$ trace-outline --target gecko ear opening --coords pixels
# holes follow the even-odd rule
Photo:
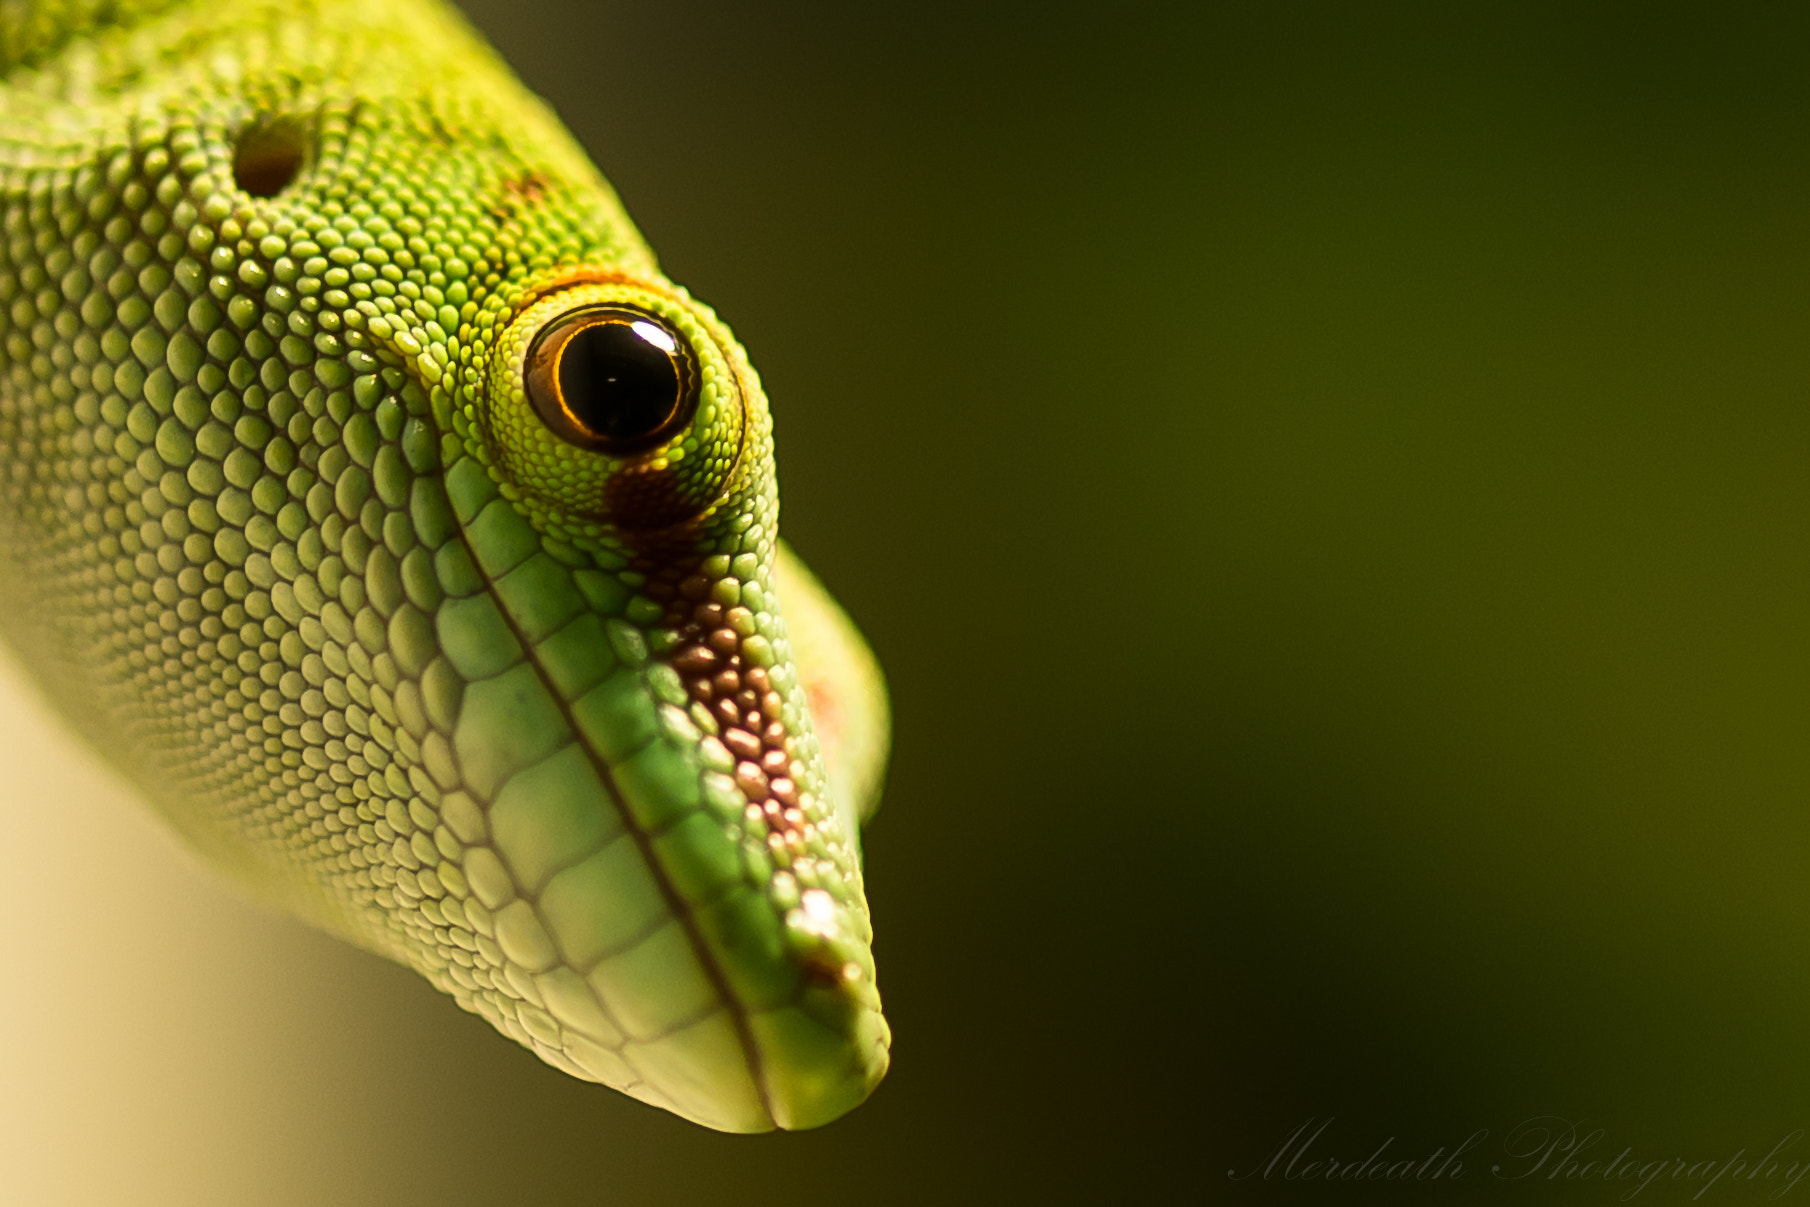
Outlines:
[[[302,168],[307,152],[306,137],[299,123],[292,119],[279,117],[254,123],[240,133],[235,151],[233,170],[235,182],[240,189],[254,197],[265,198],[275,197],[292,183]]]

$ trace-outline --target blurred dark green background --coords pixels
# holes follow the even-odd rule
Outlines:
[[[282,1167],[295,1203],[403,1204],[1612,1202],[1630,1187],[1490,1179],[1505,1134],[1529,1116],[1560,1115],[1608,1130],[1595,1155],[1722,1160],[1810,1125],[1810,544],[1810,11],[1801,7],[1536,4],[886,5],[468,1],[468,12],[603,165],[671,275],[718,308],[749,348],[775,402],[788,535],[866,629],[890,673],[898,725],[887,802],[866,841],[882,988],[896,1033],[893,1072],[866,1107],[819,1133],[722,1138],[547,1069],[399,969],[334,954],[336,1026],[355,1050],[302,1100],[275,1082],[256,1128],[274,1144],[302,1119],[328,1146]],[[1409,1188],[1240,1181],[1302,1120],[1330,1116],[1320,1155],[1423,1155],[1491,1129],[1464,1181]],[[1716,1185],[1699,1201],[1762,1201],[1777,1181]],[[1702,1182],[1652,1185],[1639,1201],[1686,1202]]]
[[[461,1202],[472,1183],[618,1202],[1338,1202],[1356,1190],[1225,1179],[1257,1166],[1303,1118],[1335,1116],[1322,1155],[1424,1154],[1489,1127],[1488,1162],[1517,1122],[1552,1113],[1608,1129],[1596,1156],[1725,1158],[1810,1124],[1810,556],[1810,10],[1644,4],[722,5],[470,2],[471,15],[592,150],[673,275],[720,309],[750,349],[775,400],[788,534],[866,628],[892,675],[897,756],[868,854],[883,987],[897,1034],[894,1072],[865,1109],[822,1133],[743,1143],[707,1135],[559,1078],[481,1036],[453,1054],[482,1109],[448,1095],[433,1107],[459,1172],[415,1173]],[[1463,1183],[1388,1191],[1389,1199],[1610,1201],[1632,1184],[1490,1183],[1481,1161]]]

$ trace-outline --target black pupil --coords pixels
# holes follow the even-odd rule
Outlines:
[[[558,370],[559,387],[569,413],[590,433],[611,440],[636,440],[655,432],[672,416],[680,401],[680,375],[672,357],[625,322],[605,321],[588,326],[572,336],[563,351]]]

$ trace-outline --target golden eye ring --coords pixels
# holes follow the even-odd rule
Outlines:
[[[606,304],[579,308],[548,322],[531,342],[523,365],[523,385],[532,407],[553,432],[578,447],[620,456],[644,452],[665,442],[689,423],[697,405],[699,376],[696,359],[684,336],[660,316],[631,306]]]

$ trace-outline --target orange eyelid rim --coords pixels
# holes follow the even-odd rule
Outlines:
[[[560,271],[538,283],[515,304],[508,320],[512,324],[530,309],[551,297],[571,289],[588,286],[620,285],[648,291],[682,302],[685,298],[674,287],[624,270],[594,266],[577,266]]]

